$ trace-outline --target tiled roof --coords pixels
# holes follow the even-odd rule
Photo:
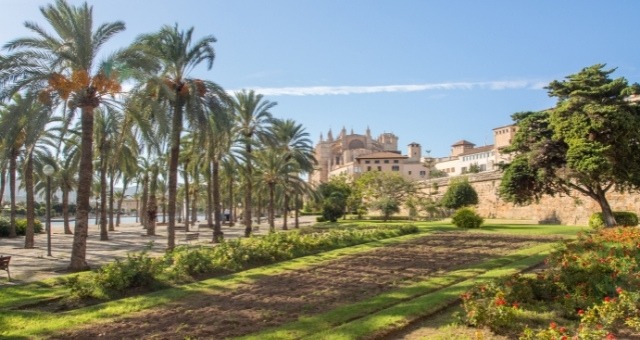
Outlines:
[[[480,147],[479,147],[468,150],[458,156],[463,156],[485,152],[490,151],[494,149],[494,145],[488,145]]]
[[[461,140],[453,144],[452,145],[452,146],[467,145],[475,145],[475,144],[466,140]]]
[[[409,157],[402,155],[398,153],[388,152],[375,152],[377,153],[373,153],[356,157],[356,159],[387,159],[391,158],[400,159],[405,159]]]

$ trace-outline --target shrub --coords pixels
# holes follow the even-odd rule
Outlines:
[[[620,211],[614,211],[613,214],[618,226],[637,226],[639,223],[637,214],[632,212]],[[597,212],[592,214],[589,220],[589,227],[595,229],[599,229],[604,227],[605,225],[603,217],[602,212]]]
[[[128,254],[126,260],[117,260],[100,268],[93,278],[93,282],[96,288],[100,289],[106,296],[121,295],[131,288],[148,287],[152,285],[156,281],[156,277],[160,270],[160,261],[149,256],[144,252],[136,254]]]
[[[16,219],[16,226],[17,234],[22,236],[26,234],[27,219]],[[42,222],[40,220],[36,219],[34,222],[34,233],[41,233],[43,230]]]
[[[458,227],[467,229],[472,228],[478,228],[482,225],[484,221],[482,217],[477,214],[473,209],[467,208],[461,208],[456,211],[452,217],[452,223]]]
[[[9,234],[10,228],[10,220],[5,218],[0,218],[0,237],[8,237],[10,233]],[[24,236],[26,233],[26,219],[22,218],[18,218],[20,219],[16,219],[16,232],[18,236]],[[43,230],[42,222],[36,219],[34,222],[34,233],[41,233]]]
[[[577,241],[567,241],[546,259],[547,268],[534,276],[516,276],[487,283],[475,287],[462,295],[466,322],[471,325],[486,326],[498,332],[521,332],[521,339],[556,339],[569,338],[592,339],[616,338],[640,330],[640,296],[638,289],[640,282],[638,271],[640,264],[640,228],[608,228],[588,234],[580,234]],[[515,304],[522,313],[509,314],[501,307]],[[540,328],[540,320],[551,318]]]

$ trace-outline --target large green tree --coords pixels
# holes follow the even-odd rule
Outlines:
[[[502,199],[522,205],[528,204],[545,195],[580,193],[596,201],[600,207],[607,226],[614,226],[616,222],[606,196],[609,191],[640,188],[640,110],[637,104],[628,101],[629,95],[640,92],[638,84],[630,85],[625,78],[609,78],[616,69],[605,69],[605,65],[599,64],[582,69],[579,73],[568,76],[564,81],[552,81],[547,88],[549,95],[559,100],[554,108],[539,112],[514,113],[513,118],[518,127],[513,143],[506,151],[514,156],[513,161],[505,166],[500,192]]]
[[[362,196],[363,202],[371,208],[382,212],[385,220],[389,218],[390,214],[398,212],[401,205],[405,203],[408,198],[413,197],[418,193],[418,188],[416,183],[406,179],[400,174],[392,172],[369,171],[362,174],[355,182],[358,191]]]

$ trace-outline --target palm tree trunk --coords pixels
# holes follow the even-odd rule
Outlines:
[[[30,153],[26,158],[24,173],[25,184],[26,198],[26,216],[27,222],[25,236],[25,245],[24,247],[29,249],[34,247],[34,231],[35,209],[35,204],[33,182],[33,159]]]
[[[237,211],[234,202],[233,180],[230,176],[229,181],[229,211],[231,215],[230,218],[229,225],[230,227],[235,225]]]
[[[6,183],[6,163],[3,162],[0,166],[0,207],[3,207],[3,197],[5,189]]]
[[[211,162],[208,162],[206,169],[206,179],[205,177],[206,183],[206,216],[207,224],[208,228],[213,229],[213,192],[212,185],[213,187],[212,181]]]
[[[115,179],[114,172],[111,172],[110,177],[110,182],[109,189],[110,187],[109,202],[109,226],[108,230],[111,231],[115,231],[114,222],[114,185]]]
[[[147,206],[149,195],[149,179],[148,168],[143,175],[143,189],[142,194],[140,199],[141,201],[141,205],[139,209],[140,222],[145,230],[148,224],[147,221]]]
[[[107,220],[107,178],[106,180],[107,168],[106,151],[101,148],[100,163],[101,167],[100,172],[100,233],[100,241],[106,241],[110,238],[108,237]]]
[[[221,204],[220,181],[220,164],[216,159],[212,163],[212,173],[213,195],[214,217],[215,224],[214,222],[213,242],[217,243],[221,241],[223,236],[223,233],[221,229]]]
[[[250,237],[252,230],[252,180],[251,151],[251,144],[247,143],[245,148],[247,153],[246,168],[246,185],[244,203],[244,215],[245,233],[245,237]]]
[[[269,218],[269,231],[271,232],[275,232],[275,203],[274,205],[275,199],[275,183],[268,183],[269,193],[268,220]]]
[[[151,172],[149,189],[148,202],[146,206],[147,226],[147,236],[154,236],[156,228],[157,206],[157,198],[156,194],[157,188],[157,180],[159,168],[157,165],[154,165]]]
[[[189,216],[190,208],[189,184],[188,177],[188,171],[186,170],[189,162],[187,161],[184,166],[185,168],[183,174],[184,179],[185,201],[185,205],[184,209],[185,215],[183,219],[185,224],[185,230],[189,230],[189,224],[190,222],[188,216]]]
[[[198,206],[199,182],[199,176],[195,175],[197,176],[194,176],[194,184],[192,188],[192,192],[191,207],[190,215],[191,223],[192,226],[195,226],[197,221]]]
[[[73,271],[87,270],[90,267],[86,261],[86,242],[88,235],[88,228],[90,204],[92,178],[93,174],[92,155],[93,133],[93,107],[82,107],[81,118],[81,137],[79,171],[77,197],[77,211],[75,229],[70,264],[69,269]]]
[[[183,103],[177,92],[178,98],[174,106],[172,121],[171,141],[169,165],[168,178],[168,218],[167,234],[168,239],[167,246],[169,250],[175,249],[175,221],[176,213],[177,191],[177,183],[178,167],[180,148],[180,138],[182,127],[182,119]]]
[[[16,226],[16,182],[17,160],[17,154],[14,149],[11,155],[9,169],[10,184],[9,182],[10,190],[10,199],[11,203],[10,208],[10,222],[9,237],[13,238],[17,237]]]
[[[294,198],[294,205],[295,203],[294,212],[294,228],[298,229],[299,227],[299,201],[297,193]]]
[[[287,187],[286,183],[285,185],[284,196],[284,201],[283,206],[284,204],[283,215],[283,223],[282,230],[288,230],[287,219],[288,219],[289,201],[289,196],[286,191]]]
[[[69,190],[68,190],[64,187],[63,186],[62,193],[62,209],[63,215],[64,233],[69,235],[72,234],[69,223]]]

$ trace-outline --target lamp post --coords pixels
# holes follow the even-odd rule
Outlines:
[[[51,209],[50,203],[51,199],[51,177],[54,173],[54,168],[48,164],[43,167],[43,172],[47,178],[46,195],[46,220],[47,242],[47,256],[52,257],[51,248],[51,217],[50,213]]]

